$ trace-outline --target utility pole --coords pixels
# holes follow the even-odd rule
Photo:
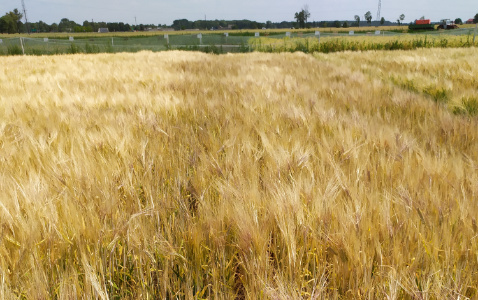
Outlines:
[[[381,0],[379,0],[378,6],[377,17],[377,21],[380,21],[381,19]]]
[[[25,23],[28,35],[29,33],[30,35],[30,32],[28,22],[26,8],[24,1],[25,0],[21,0],[22,8],[23,8],[23,12],[25,19]]]

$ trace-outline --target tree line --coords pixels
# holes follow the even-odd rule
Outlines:
[[[381,25],[389,25],[393,24],[382,17],[380,21],[372,21],[372,13],[369,11],[364,14],[364,21],[362,21],[359,15],[354,15],[354,21],[331,21],[309,22],[310,14],[307,4],[299,11],[294,14],[295,21],[290,21],[274,22],[268,21],[264,23],[247,20],[202,20],[190,21],[186,19],[182,19],[174,20],[172,26],[163,25],[147,24],[131,25],[127,23],[119,22],[102,22],[84,21],[81,25],[67,18],[61,19],[59,23],[48,24],[42,21],[34,22],[26,24],[22,22],[23,15],[17,8],[0,17],[0,33],[7,33],[11,34],[15,33],[40,32],[97,32],[99,28],[107,28],[111,32],[140,31],[162,27],[171,28],[175,30],[198,29],[202,30],[217,29],[260,29],[264,28],[269,29],[296,28],[337,27],[358,27],[362,25],[376,26]],[[406,15],[402,14],[396,20],[400,26]],[[474,18],[474,23],[478,23],[478,12]],[[459,18],[454,21],[459,24],[462,20]]]
[[[361,21],[360,15],[354,15],[354,22],[349,23],[349,21],[338,21],[338,20],[330,22],[323,21],[318,23],[318,27],[316,22],[309,22],[307,21],[311,14],[310,14],[308,5],[305,5],[300,11],[295,13],[294,18],[296,21],[293,26],[297,28],[325,27],[334,27],[339,28],[341,27],[346,28],[351,26],[354,27],[359,27],[362,25],[367,24],[368,26],[389,25],[393,24],[389,21],[386,21],[384,17],[381,18],[380,21],[372,21],[373,16],[371,12],[367,11],[364,15],[365,21]],[[404,22],[405,16],[404,14],[400,14],[396,20],[399,26]],[[461,17],[454,20],[456,24],[463,24]],[[473,21],[475,24],[478,23],[478,12],[474,17]]]
[[[0,17],[0,33],[6,33],[10,34],[19,33],[25,33],[32,32],[30,33],[43,32],[97,32],[99,28],[108,28],[108,30],[112,32],[135,31],[143,31],[151,28],[155,29],[162,25],[147,24],[131,25],[127,23],[119,22],[102,22],[84,21],[81,25],[67,18],[61,19],[59,23],[48,24],[42,21],[34,22],[29,22],[26,24],[22,22],[23,14],[17,9],[14,10],[7,13],[4,16]]]
[[[308,18],[310,18],[310,14],[308,5],[305,5],[300,11],[295,13],[294,18],[297,22],[295,24],[296,28],[306,28],[311,27],[316,22],[308,23]],[[355,15],[354,18],[355,22],[349,23],[349,21],[344,21],[342,22],[337,20],[332,22],[319,22],[320,27],[335,27],[339,28],[342,27],[346,28],[351,26],[356,27],[361,27],[359,26],[365,22],[361,22],[360,15]],[[390,25],[392,22],[387,21],[382,17],[380,21],[372,22],[372,14],[369,10],[364,14],[364,18],[366,21],[367,25],[371,26],[373,25]],[[405,14],[401,14],[397,19],[399,26],[405,18]]]

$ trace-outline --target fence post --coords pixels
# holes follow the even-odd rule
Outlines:
[[[318,48],[320,52],[320,35],[321,37],[320,31],[315,31],[315,36],[319,37],[318,38]]]
[[[111,38],[112,46],[114,46],[114,42],[113,37]]]
[[[22,50],[23,55],[25,55],[24,47],[23,43],[23,39],[24,38],[20,37],[20,42]]]

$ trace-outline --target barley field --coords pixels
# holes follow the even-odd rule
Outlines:
[[[474,48],[382,52],[378,51],[325,54],[283,53],[278,54],[260,53],[214,55],[178,51],[83,55],[0,57],[0,299],[331,299],[422,299],[478,297],[478,229],[476,224],[478,187],[478,51]]]
[[[465,48],[472,47],[478,44],[475,40],[473,32],[469,30],[461,30],[459,34],[454,35],[449,32],[446,33],[436,32],[425,34],[399,34],[387,33],[387,35],[366,35],[360,34],[352,36],[343,35],[323,35],[320,39],[314,36],[303,37],[281,38],[282,39],[268,37],[252,38],[247,41],[250,47],[256,51],[263,52],[290,52],[301,51],[307,53],[319,52],[328,53],[350,51],[391,50],[413,50],[425,48]]]

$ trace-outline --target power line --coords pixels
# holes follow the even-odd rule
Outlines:
[[[381,0],[379,0],[378,6],[377,17],[377,21],[380,21],[381,13]]]
[[[25,0],[21,0],[22,8],[23,8],[23,12],[25,19],[25,23],[27,30],[28,34],[30,34],[29,26],[28,23],[27,14],[26,7],[24,1]]]

